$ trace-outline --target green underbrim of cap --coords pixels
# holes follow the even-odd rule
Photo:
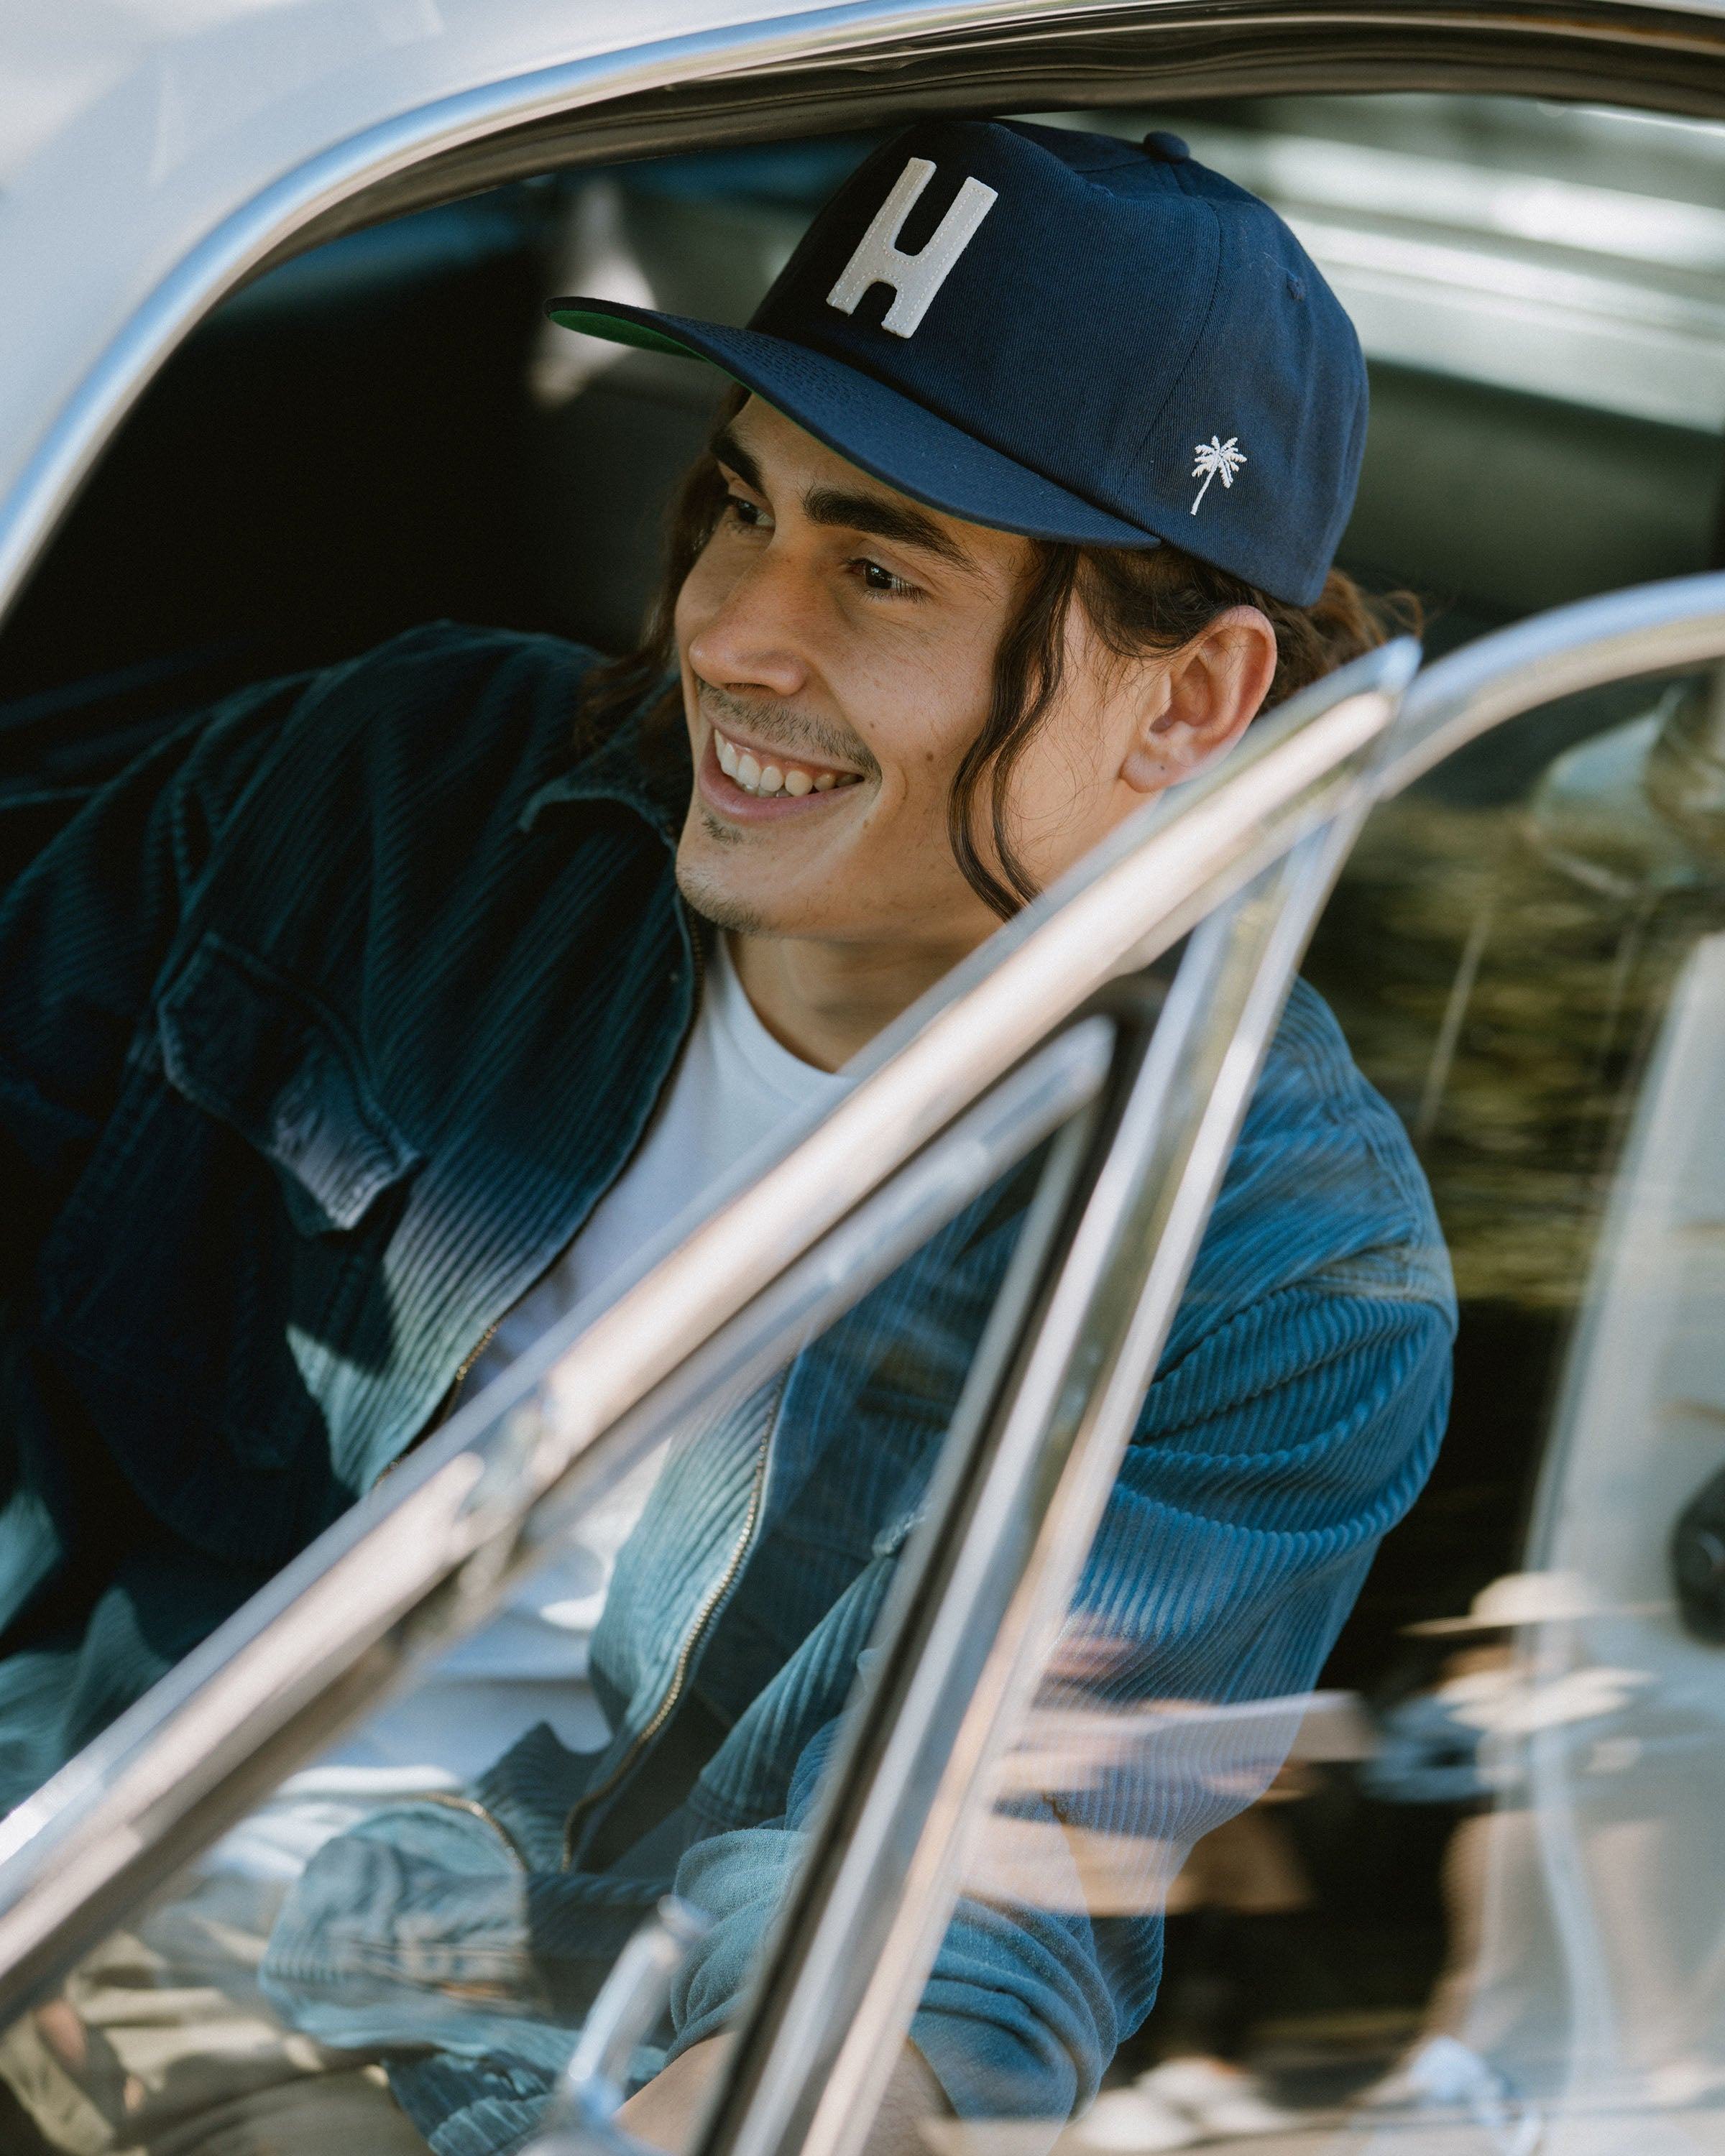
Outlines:
[[[611,315],[578,310],[560,310],[549,312],[549,320],[567,329],[644,351],[663,352],[695,361],[704,360],[704,354],[652,327]]]
[[[734,375],[728,375],[720,362],[652,326],[614,316],[578,310],[547,311],[547,318],[557,326],[621,345],[648,352],[660,352],[714,367],[720,374],[747,388],[762,403],[778,409],[762,393]]]

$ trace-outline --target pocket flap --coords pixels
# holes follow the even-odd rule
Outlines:
[[[159,1028],[166,1075],[182,1096],[235,1129],[281,1171],[289,1210],[296,1227],[309,1234],[353,1229],[381,1193],[408,1175],[421,1161],[373,1099],[361,1074],[357,1055],[334,1013],[274,969],[213,933],[206,936],[160,1007]]]

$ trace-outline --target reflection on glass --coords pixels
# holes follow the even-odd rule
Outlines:
[[[968,1845],[960,1914],[982,1953],[1009,1926],[1104,1984],[1065,1993],[1070,2028],[1106,2026],[1098,2094],[1044,2122],[1070,2156],[1204,2146],[1312,2156],[1687,2156],[1725,2146],[1725,1888],[1714,1845],[1725,1786],[1725,860],[1717,844],[1721,685],[1712,679],[1620,691],[1539,714],[1375,815],[1320,932],[1312,962],[1367,1070],[1418,1129],[1462,1296],[1455,1415],[1433,1489],[1384,1552],[1333,1656],[1291,1681],[1298,1598],[1247,1610],[1260,1579],[1250,1538],[1296,1480],[1266,1450],[1229,1525],[1235,1568],[1196,1626],[1179,1578],[1220,1486],[1198,1474],[1189,1430],[1127,1466],[1121,1486],[1166,1507],[1141,1613],[1109,1593],[1106,1528],[1034,1702],[1004,1748],[993,1815]],[[1031,2145],[1005,2065],[989,2100],[931,2134],[947,2155]],[[1157,1383],[1182,1370],[1190,1304]],[[1359,1422],[1332,1471],[1362,1472]],[[1159,1985],[1132,1993],[1165,1938]],[[1225,1194],[1193,1295],[1228,1219]]]
[[[567,1535],[486,1627],[259,1810],[0,2043],[0,2077],[50,2148],[218,2149],[218,2126],[290,2151],[327,2133],[325,2090],[379,2148],[417,2133],[443,2156],[515,2149],[540,2127],[608,1974],[669,1893],[698,1913],[666,2010],[630,2058],[623,2125],[674,2144],[697,2115],[817,1815],[845,1705],[861,1673],[1034,1183],[1029,1163],[1004,1177],[767,1382],[712,1399]],[[1337,1024],[1312,989],[1297,985],[1274,1039],[1165,1352],[1032,1713],[1007,1750],[994,1830],[978,1837],[870,2148],[895,2152],[908,2135],[1003,2132],[1047,2142],[1095,2097],[1156,1994],[1163,1904],[1199,1837],[1219,1830],[1199,1869],[1297,1877],[1278,1830],[1254,1810],[1305,1723],[1348,1748],[1352,1710],[1311,1692],[1381,1533],[1418,1493],[1441,1430],[1451,1328],[1446,1264],[1424,1188],[1395,1116],[1355,1070]]]
[[[875,1291],[762,1383],[716,1395],[572,1522],[485,1625],[279,1790],[0,2041],[0,2082],[53,2149],[266,2147],[274,2150],[512,2148],[533,2128],[622,1950],[675,1887],[697,1913],[670,2015],[628,2062],[633,2083],[727,2025],[781,1896],[836,1727],[1009,1255],[1035,1173],[1012,1170]]]

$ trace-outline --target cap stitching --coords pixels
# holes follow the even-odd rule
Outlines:
[[[1203,202],[1216,230],[1216,254],[1212,281],[1201,321],[1189,345],[1188,350],[1154,413],[1147,422],[1131,457],[1129,469],[1136,473],[1143,460],[1147,445],[1188,374],[1208,328],[1222,280],[1224,232],[1214,203],[1208,196],[1185,187],[1178,166],[1168,167],[1187,198]]]
[[[927,402],[913,396],[901,384],[881,377],[854,359],[800,344],[776,332],[750,328],[743,333],[758,336],[783,352],[799,355],[853,373],[916,408],[932,419],[1072,501],[1141,533],[1146,542],[1160,542],[1163,536],[1106,501],[1050,475]],[[818,420],[801,419],[793,421],[873,476],[935,506],[943,506],[934,498],[937,490],[924,482],[888,473],[876,459],[853,446],[830,440]],[[945,511],[969,520],[987,522],[974,511],[953,506]],[[706,361],[729,372],[726,361],[713,358]],[[736,356],[737,365],[747,365],[747,352]],[[771,403],[770,392],[753,391]],[[1126,540],[1111,541],[1085,543],[1127,544]],[[993,527],[1017,531],[1017,524]]]

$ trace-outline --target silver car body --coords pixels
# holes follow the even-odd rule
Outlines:
[[[1709,0],[1655,9],[1623,0],[1588,9],[1265,7],[1238,23],[1181,0],[927,0],[741,8],[716,0],[638,0],[626,10],[547,0],[119,0],[74,11],[37,3],[0,16],[0,281],[8,326],[0,386],[0,606],[6,603],[75,488],[142,388],[193,324],[264,262],[386,207],[463,192],[491,175],[594,155],[582,133],[663,146],[766,123],[807,127],[814,89],[825,113],[888,114],[927,66],[965,102],[1012,102],[1004,82],[1036,83],[1042,100],[1075,80],[1111,102],[1155,88],[1527,86],[1561,94],[1594,78],[1594,95],[1693,111],[1725,111],[1725,7]],[[1099,35],[1128,39],[1137,65],[1100,85],[1086,71],[1086,46]],[[512,166],[484,147],[505,134],[526,146]],[[679,98],[700,116],[679,128]]]

